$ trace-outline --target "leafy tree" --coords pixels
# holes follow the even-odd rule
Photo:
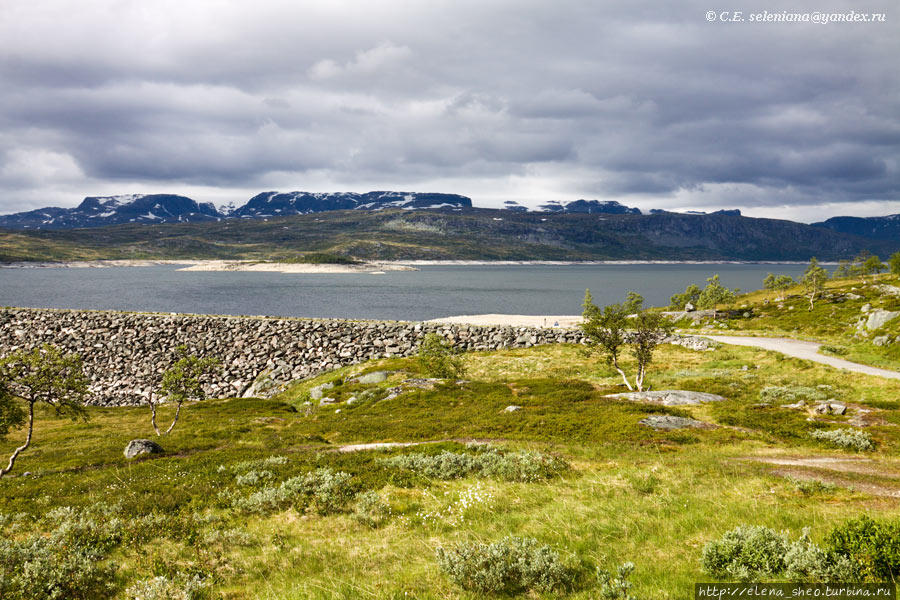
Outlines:
[[[886,265],[882,263],[877,255],[868,255],[861,265],[861,273],[865,276],[879,273],[887,269]]]
[[[896,252],[891,255],[888,261],[889,268],[891,273],[895,275],[900,275],[900,252]]]
[[[623,304],[623,308],[628,315],[640,313],[643,309],[644,297],[633,291],[628,291],[626,295],[626,299]]]
[[[853,274],[853,266],[850,260],[840,260],[836,269],[833,274],[834,279],[845,278],[850,278]]]
[[[590,351],[598,352],[604,355],[608,364],[612,366],[621,376],[628,389],[642,391],[647,365],[651,362],[653,351],[671,329],[671,324],[660,314],[640,310],[633,319],[629,318],[630,311],[635,307],[632,294],[622,303],[609,305],[602,308],[594,305],[590,290],[586,290],[583,306],[583,320],[581,325]],[[625,345],[631,346],[631,351],[637,362],[637,370],[634,386],[618,363],[622,350]],[[626,330],[631,325],[631,331]]]
[[[818,260],[813,256],[801,279],[806,294],[809,298],[810,303],[809,310],[812,311],[814,307],[814,301],[824,290],[828,275],[827,271],[819,265]]]
[[[163,373],[160,392],[167,402],[174,402],[176,406],[176,412],[172,422],[166,431],[161,434],[156,422],[158,400],[151,394],[148,400],[151,410],[151,423],[157,436],[169,434],[178,422],[183,404],[188,401],[201,401],[205,399],[206,395],[201,382],[202,377],[211,372],[220,362],[213,357],[203,358],[188,354],[187,348],[183,345],[177,347],[175,351],[177,359],[174,364]]]
[[[769,273],[764,279],[763,284],[765,289],[782,291],[787,289],[796,284],[792,277],[788,275],[774,275],[773,273]]]
[[[702,291],[696,284],[690,284],[682,294],[674,294],[670,299],[670,306],[677,310],[683,310],[685,306],[689,303],[696,307],[699,301],[699,298]]]
[[[739,290],[735,289],[730,289],[720,284],[718,273],[712,277],[706,279],[707,285],[700,294],[698,300],[698,307],[715,309],[717,305],[734,300],[736,295]]]
[[[42,402],[53,407],[57,415],[68,415],[74,420],[89,418],[83,404],[88,391],[88,380],[83,371],[82,358],[77,354],[65,354],[57,347],[47,344],[31,351],[22,350],[9,355],[0,362],[0,383],[0,397],[5,396],[5,400],[0,398],[0,433],[6,433],[9,427],[18,427],[24,423],[27,428],[26,441],[14,450],[6,467],[0,470],[0,479],[12,470],[18,456],[30,447],[34,429],[35,405]],[[17,406],[10,408],[12,394],[23,399],[28,411],[23,411]]]
[[[465,368],[461,358],[451,345],[444,341],[442,337],[435,333],[427,333],[420,344],[417,356],[417,361],[422,368],[430,377],[445,378],[461,378],[465,373]]]

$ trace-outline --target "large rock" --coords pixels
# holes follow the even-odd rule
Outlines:
[[[154,441],[146,439],[134,439],[128,443],[124,451],[124,455],[126,459],[132,459],[138,456],[146,454],[160,454],[164,452],[163,448]]]
[[[701,392],[678,390],[663,390],[659,391],[651,391],[620,393],[607,395],[604,397],[657,404],[668,406],[691,405],[696,405],[709,402],[713,402],[727,400],[723,397],[715,394]]]
[[[900,315],[900,311],[889,311],[881,309],[875,309],[868,314],[868,318],[865,323],[865,328],[869,331],[871,331],[879,329],[892,320]]]
[[[640,424],[656,429],[668,430],[690,428],[711,428],[715,426],[694,419],[668,415],[651,415],[639,421]]]

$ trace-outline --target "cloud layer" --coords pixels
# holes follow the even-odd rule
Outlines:
[[[499,206],[507,199],[534,206],[547,200],[611,199],[648,209],[741,207],[750,214],[815,220],[824,214],[900,212],[900,14],[890,14],[891,4],[794,2],[790,12],[885,13],[886,22],[841,24],[721,22],[723,11],[743,11],[744,17],[774,8],[754,1],[743,4],[498,0],[231,2],[208,0],[84,0],[76,5],[64,0],[8,0],[0,4],[0,213],[53,205],[71,206],[86,194],[180,192],[202,200],[242,202],[261,189],[325,191],[391,189],[464,193],[483,206]]]

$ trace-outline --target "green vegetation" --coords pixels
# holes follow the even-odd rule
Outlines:
[[[601,354],[609,364],[619,373],[628,389],[642,391],[647,367],[652,361],[653,352],[672,328],[671,323],[660,313],[643,310],[643,298],[634,292],[628,292],[626,299],[623,303],[607,305],[602,310],[593,303],[590,290],[586,290],[583,306],[583,321],[581,325],[589,351]],[[633,387],[619,363],[621,350],[624,345],[629,345],[637,364]]]
[[[728,400],[707,405],[669,407],[610,399],[605,396],[625,389],[618,371],[566,345],[459,355],[469,380],[437,382],[418,388],[423,371],[417,357],[386,359],[346,368],[295,384],[276,398],[190,401],[190,427],[176,427],[167,438],[166,454],[129,461],[122,459],[124,443],[147,432],[146,407],[86,408],[90,421],[73,423],[44,404],[35,406],[41,432],[28,456],[31,475],[4,478],[0,487],[0,561],[5,597],[49,598],[54,581],[74,581],[87,597],[137,598],[141,597],[252,598],[481,598],[485,593],[469,586],[573,598],[686,597],[695,582],[711,577],[702,570],[703,547],[739,525],[786,531],[785,569],[772,576],[816,580],[823,576],[821,555],[851,557],[845,568],[864,563],[865,547],[855,553],[832,549],[827,533],[856,515],[870,514],[881,523],[899,522],[900,510],[887,494],[898,487],[892,474],[900,471],[899,382],[846,373],[753,348],[724,347],[706,353],[665,344],[657,346],[647,381],[655,389],[687,389],[723,394]],[[871,410],[865,430],[877,446],[860,472],[833,471],[820,461],[788,469],[764,461],[848,456],[811,437],[810,431],[839,431],[861,414],[857,408]],[[848,415],[818,415],[780,407],[796,398],[818,399],[823,395],[848,403]],[[650,413],[690,417],[718,426],[706,429],[658,431],[638,423]],[[312,387],[338,379],[337,405],[306,404]],[[416,446],[346,451],[348,443],[423,442]],[[356,377],[372,371],[389,371],[387,381],[370,384],[352,383]],[[4,452],[20,444],[26,432],[14,429],[0,446]],[[627,353],[618,362],[623,371],[635,372],[638,359]],[[160,419],[172,419],[176,405],[160,404]],[[637,566],[611,573],[600,567],[631,562]],[[443,548],[446,566],[434,553]]]
[[[437,378],[462,378],[465,373],[464,365],[460,357],[450,344],[444,341],[438,334],[429,333],[424,336],[420,344],[417,356],[418,363],[422,370],[427,376]]]
[[[219,364],[219,360],[212,357],[201,358],[190,354],[185,346],[178,346],[175,351],[176,360],[173,365],[164,372],[161,379],[160,392],[165,401],[176,406],[176,411],[171,424],[165,432],[161,434],[156,422],[158,401],[152,395],[147,399],[151,409],[151,424],[157,436],[170,434],[179,420],[182,407],[188,401],[203,401],[206,397],[205,392],[202,386],[202,378]]]
[[[768,273],[763,282],[764,289],[771,290],[785,290],[797,284],[792,277],[787,275],[776,275],[772,273]]]
[[[55,346],[45,345],[41,348],[30,351],[18,351],[0,360],[0,434],[6,434],[10,428],[25,424],[26,434],[24,442],[11,453],[7,467],[0,469],[0,479],[13,470],[17,457],[31,446],[35,417],[35,405],[42,403],[51,406],[58,415],[68,415],[74,420],[88,417],[83,404],[87,393],[88,379],[83,373],[81,357],[75,354],[64,354]],[[21,397],[27,408],[23,409],[10,405],[11,394]]]
[[[701,290],[696,284],[690,284],[683,293],[673,295],[670,299],[670,307],[674,310],[684,310],[688,303],[695,308],[716,310],[717,305],[733,301],[739,291],[735,289],[730,289],[722,285],[718,273],[707,279],[707,286]]]
[[[874,450],[874,445],[871,438],[866,432],[857,429],[849,428],[844,429],[830,430],[820,430],[812,431],[810,435],[815,439],[825,441],[838,447],[850,449],[858,451],[867,451]]]
[[[814,307],[814,301],[824,290],[828,275],[827,271],[819,265],[817,259],[813,257],[810,262],[801,279],[804,290],[809,300],[809,310],[812,311]]]
[[[900,520],[882,521],[874,520],[864,515],[856,519],[850,520],[833,529],[826,538],[832,552],[848,557],[860,566],[861,575],[869,580],[882,581],[896,581],[900,571]]]

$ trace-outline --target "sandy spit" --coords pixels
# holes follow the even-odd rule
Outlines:
[[[417,271],[415,267],[398,263],[364,263],[347,265],[337,264],[312,264],[265,262],[233,260],[187,260],[108,260],[57,262],[24,262],[0,264],[3,268],[102,268],[125,267],[142,267],[164,265],[181,265],[180,271],[238,271],[269,272],[301,274],[367,273],[374,274],[383,274],[388,271]]]

